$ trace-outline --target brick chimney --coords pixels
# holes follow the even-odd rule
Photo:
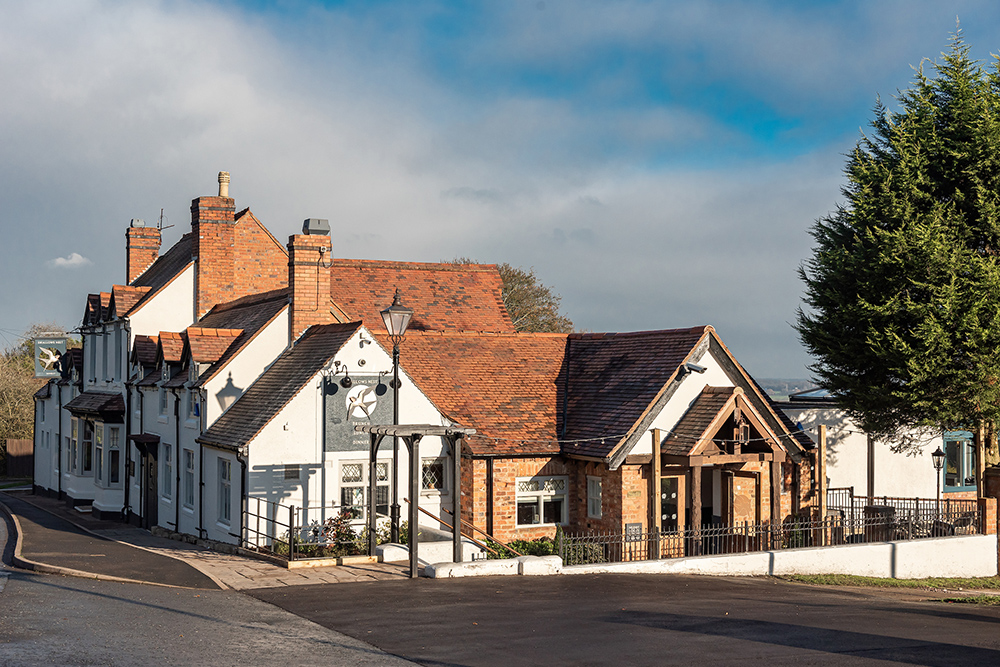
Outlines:
[[[160,230],[155,227],[146,227],[144,221],[140,219],[132,219],[126,234],[127,240],[127,250],[126,265],[127,277],[126,284],[130,285],[135,280],[158,259],[161,243],[161,237]]]
[[[332,246],[327,224],[325,235],[321,229],[322,225],[309,224],[327,222],[314,219],[305,221],[304,230],[311,233],[290,236],[288,244],[288,274],[292,297],[290,324],[290,340],[294,341],[307,329],[312,325],[333,323],[334,319],[330,309],[330,265]]]
[[[228,196],[229,172],[219,172],[219,197],[200,197],[192,201],[191,210],[193,245],[192,254],[197,263],[195,294],[195,316],[199,319],[214,306],[234,298],[235,248],[235,201]]]

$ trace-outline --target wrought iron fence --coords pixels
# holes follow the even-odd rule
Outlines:
[[[681,530],[615,533],[565,534],[557,537],[559,554],[565,565],[623,562],[704,555],[731,554],[808,547],[906,540],[982,532],[982,516],[973,503],[973,509],[957,508],[936,513],[914,512],[876,511],[862,512],[855,519],[834,515],[821,520],[811,520],[807,517],[791,519],[779,524],[709,525]]]
[[[243,525],[242,547],[288,560],[342,556],[360,553],[366,548],[367,530],[357,506],[336,504],[305,507],[290,506],[264,499],[250,497],[247,502]],[[382,514],[378,514],[379,519],[387,518]]]
[[[868,497],[855,495],[853,486],[827,489],[827,504],[828,514],[839,515],[850,520],[878,513],[890,514],[896,520],[923,523],[934,520],[940,516],[947,517],[966,515],[977,510],[977,501],[973,499],[936,499],[875,496],[869,501]]]

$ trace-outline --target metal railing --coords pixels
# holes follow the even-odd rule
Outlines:
[[[835,512],[850,520],[877,512],[889,513],[897,520],[907,520],[917,522],[933,521],[940,515],[946,517],[958,516],[977,511],[977,501],[973,499],[938,499],[874,496],[869,503],[868,497],[863,495],[855,495],[853,486],[827,489],[827,505],[828,513]]]
[[[329,505],[298,507],[251,496],[247,501],[243,524],[242,547],[291,561],[313,558],[325,558],[362,553],[365,549],[366,527],[363,523],[361,511],[358,506]],[[379,514],[378,518],[387,518],[384,514]]]
[[[919,539],[952,535],[981,533],[983,528],[981,512],[976,508],[969,510],[964,508],[930,514],[915,511],[908,514],[882,511],[861,512],[855,519],[835,515],[812,521],[808,517],[789,520],[780,524],[708,525],[680,530],[615,533],[563,534],[557,537],[559,554],[565,565],[623,562],[692,556],[743,553],[809,547]]]

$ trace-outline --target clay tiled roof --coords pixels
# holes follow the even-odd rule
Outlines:
[[[198,384],[203,385],[224,368],[231,358],[246,346],[261,329],[278,315],[288,305],[290,290],[286,288],[248,296],[223,304],[217,305],[199,320],[195,328],[233,331],[239,331],[217,358],[211,360],[212,366],[199,374]],[[219,343],[207,343],[217,348]]]
[[[193,261],[192,255],[193,239],[191,233],[187,233],[165,253],[159,257],[150,267],[130,284],[134,287],[149,287],[151,293],[155,293],[169,282]]]
[[[551,454],[559,452],[557,441],[558,393],[562,380],[566,334],[439,332],[407,333],[401,351],[401,367],[444,415],[459,425],[477,429],[478,434],[467,441],[474,454],[484,455]],[[376,335],[384,347],[392,349],[387,334]]]
[[[152,289],[149,287],[138,287],[118,285],[114,285],[111,293],[112,295],[110,308],[112,316],[121,317],[127,315],[132,308],[140,301],[143,296]]]
[[[100,298],[98,294],[88,294],[83,321],[83,325],[85,326],[98,322],[100,311]]]
[[[721,411],[725,408],[734,395],[736,388],[732,387],[707,387],[696,398],[688,410],[682,417],[662,446],[662,451],[666,454],[689,455],[706,433]]]
[[[46,399],[51,396],[50,383],[46,381],[33,395],[34,398],[42,399]]]
[[[366,327],[373,332],[385,331],[379,312],[393,303],[394,290],[399,287],[402,303],[415,311],[408,330],[415,331],[464,330],[473,331],[512,332],[514,328],[502,303],[501,294],[502,281],[495,265],[444,264],[336,259],[331,268],[331,298],[334,303],[334,312],[346,320],[362,320]]]
[[[108,314],[111,298],[111,292],[99,292],[100,302],[100,321],[106,321],[108,318]]]
[[[155,364],[156,358],[158,340],[157,336],[136,335],[133,342],[133,350],[132,354],[133,360],[144,366],[149,366]]]
[[[113,423],[121,423],[124,414],[125,406],[123,396],[119,393],[112,394],[93,392],[84,392],[74,398],[63,406],[72,413],[79,415],[98,416],[105,421]]]
[[[309,328],[293,347],[282,354],[210,428],[196,439],[201,443],[231,449],[238,449],[250,442],[271,419],[318,373],[323,369],[359,328],[359,323],[347,324],[319,325]]]
[[[191,359],[197,363],[212,363],[219,360],[229,347],[243,331],[242,329],[221,329],[198,327],[190,327],[186,329],[188,348],[191,355]]]
[[[160,332],[158,343],[159,343],[159,355],[165,361],[171,363],[178,363],[182,360],[182,356],[186,334],[173,332]]]
[[[564,446],[565,454],[606,458],[637,423],[701,340],[713,328],[702,326],[693,328],[618,334],[570,334],[568,342],[568,388],[565,440],[589,440]]]

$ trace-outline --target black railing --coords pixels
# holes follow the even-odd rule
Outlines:
[[[364,550],[366,528],[357,507],[336,505],[301,507],[291,506],[259,498],[249,498],[244,518],[244,534],[242,538],[242,547],[289,561],[313,558],[326,558],[358,554]]]
[[[558,552],[565,565],[623,562],[705,555],[732,554],[797,548],[905,540],[982,532],[981,514],[977,509],[955,509],[933,513],[920,512],[914,507],[912,512],[897,514],[891,506],[889,511],[863,511],[854,519],[833,515],[822,520],[794,519],[778,524],[709,525],[681,530],[616,533],[564,534],[558,537]]]

